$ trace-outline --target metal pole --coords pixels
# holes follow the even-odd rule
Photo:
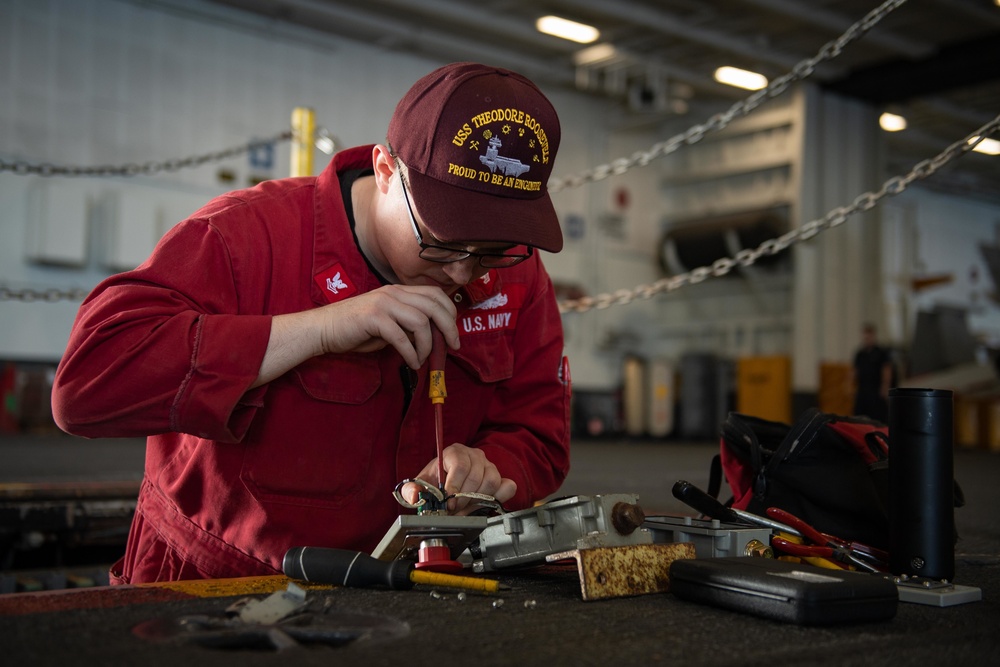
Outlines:
[[[290,175],[294,177],[299,176],[313,176],[313,147],[315,139],[315,113],[313,109],[306,107],[296,107],[292,113],[292,129],[293,135],[291,147],[291,158]]]

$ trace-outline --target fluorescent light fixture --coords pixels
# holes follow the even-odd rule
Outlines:
[[[757,90],[765,88],[768,84],[767,78],[760,74],[737,68],[728,66],[723,66],[715,70],[714,77],[717,81],[724,84],[749,90]]]
[[[573,55],[574,63],[579,66],[593,65],[611,60],[618,57],[618,53],[613,44],[605,42],[582,49]]]
[[[588,44],[597,40],[600,35],[599,31],[592,26],[550,15],[539,18],[536,22],[536,29],[540,32],[582,44]]]
[[[881,114],[879,120],[879,124],[882,129],[889,132],[895,132],[904,130],[907,126],[907,122],[905,118],[899,115],[887,112]]]
[[[984,138],[971,150],[988,155],[1000,155],[1000,141],[988,138]],[[980,138],[977,136],[969,140],[970,145]]]

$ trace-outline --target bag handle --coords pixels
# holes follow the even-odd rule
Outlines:
[[[797,451],[806,448],[817,436],[823,425],[829,420],[830,416],[822,412],[817,408],[808,408],[792,427],[782,442],[769,459],[758,471],[754,484],[754,496],[763,503],[767,493],[767,478],[775,472],[782,462]],[[758,450],[760,446],[754,437],[755,446]],[[758,452],[757,459],[762,458]]]

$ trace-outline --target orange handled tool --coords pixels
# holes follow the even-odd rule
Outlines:
[[[445,473],[443,463],[444,436],[443,417],[443,408],[444,400],[447,395],[444,373],[447,349],[443,334],[438,328],[432,325],[432,348],[430,356],[429,389],[429,396],[434,407],[436,447],[437,451],[439,487],[444,492],[445,480]]]

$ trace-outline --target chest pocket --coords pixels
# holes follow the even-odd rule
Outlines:
[[[315,357],[299,365],[293,371],[304,391],[311,397],[317,400],[349,404],[361,404],[373,396],[381,384],[381,376],[376,355],[359,355],[352,355]]]
[[[465,336],[461,338],[462,347],[455,355],[461,365],[481,381],[485,383],[493,383],[508,379],[513,376],[514,366],[513,332],[489,332]]]
[[[382,382],[378,354],[362,355],[319,356],[303,363],[269,389],[265,403],[269,417],[252,430],[252,441],[247,445],[241,477],[252,494],[263,502],[287,502],[323,507],[335,507],[349,502],[363,487],[369,474],[374,452],[381,448],[378,442],[378,413],[385,412],[378,395]]]

